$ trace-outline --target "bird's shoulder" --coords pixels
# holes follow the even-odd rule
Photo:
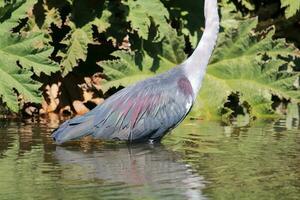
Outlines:
[[[192,86],[190,82],[184,73],[181,69],[181,68],[176,67],[171,70],[168,71],[159,75],[139,82],[132,86],[128,87],[128,91],[132,91],[133,95],[135,93],[143,93],[147,94],[152,93],[162,93],[165,95],[174,95],[174,92],[178,92],[184,95],[189,96],[193,96],[194,94],[193,93]]]

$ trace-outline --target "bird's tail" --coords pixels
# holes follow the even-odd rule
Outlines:
[[[72,119],[65,122],[61,125],[55,130],[53,132],[51,136],[53,139],[57,144],[61,144],[68,141],[73,140],[92,134],[93,120],[88,117],[82,116],[78,117],[76,117]]]

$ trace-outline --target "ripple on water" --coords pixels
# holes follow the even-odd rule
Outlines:
[[[241,127],[235,126],[230,126],[214,122],[187,121],[176,129],[164,139],[162,145],[131,145],[96,142],[88,140],[63,146],[54,145],[50,137],[50,132],[56,125],[52,123],[8,122],[0,122],[0,199],[162,199],[279,199],[283,197],[287,199],[297,199],[300,195],[300,171],[299,165],[300,141],[299,124],[294,119],[263,122],[258,121],[253,124]]]
[[[190,198],[187,196],[191,193],[197,194],[197,197],[204,199],[201,193],[203,186],[203,179],[191,172],[186,164],[176,161],[178,159],[176,154],[167,150],[162,146],[137,145],[128,147],[127,145],[113,149],[101,149],[101,151],[94,151],[90,153],[85,153],[80,151],[70,150],[62,147],[56,149],[55,156],[62,168],[61,176],[69,188],[71,182],[74,187],[81,187],[92,180],[97,182],[100,190],[109,187],[109,196],[111,192],[116,190],[122,193],[129,193],[132,198],[143,197],[151,197],[157,199],[175,199]],[[117,188],[110,187],[112,183],[119,183]]]

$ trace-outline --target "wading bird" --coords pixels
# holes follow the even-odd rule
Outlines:
[[[191,56],[186,61],[166,72],[156,76],[139,82],[121,90],[113,95],[89,112],[82,116],[78,116],[63,123],[59,128],[55,130],[52,136],[58,145],[59,144],[85,136],[90,135],[96,139],[113,140],[123,140],[131,142],[148,142],[159,141],[169,131],[178,125],[188,114],[196,98],[204,77],[208,63],[213,51],[216,42],[219,29],[219,21],[217,0],[205,0],[204,14],[205,16],[205,29],[201,39],[197,47]]]

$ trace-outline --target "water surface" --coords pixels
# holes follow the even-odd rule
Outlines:
[[[1,120],[0,125],[0,199],[162,199],[300,199],[300,138],[299,121],[295,119],[272,121],[257,121],[248,126],[229,126],[218,122],[186,121],[163,140],[163,144],[155,145],[144,144],[130,145],[113,143],[93,142],[87,140],[62,146],[55,146],[51,140],[50,133],[57,124],[52,121],[34,122],[12,122]]]

